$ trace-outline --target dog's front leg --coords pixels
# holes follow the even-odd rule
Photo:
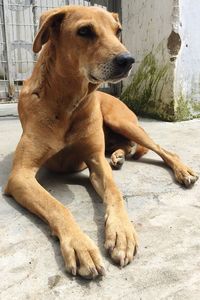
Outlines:
[[[126,265],[132,261],[134,256],[136,252],[137,244],[137,240],[135,231],[126,211],[121,193],[120,193],[115,184],[112,177],[112,171],[110,166],[102,153],[100,154],[94,155],[91,159],[86,162],[89,168],[90,172],[90,180],[96,191],[100,195],[104,202],[106,207],[105,222],[105,247],[109,252],[113,260],[122,267]]]
[[[35,143],[23,137],[17,148],[12,172],[9,178],[5,193],[13,196],[17,201],[21,205],[44,220],[48,223],[54,235],[58,237],[60,241],[61,248],[67,271],[74,275],[78,274],[86,278],[93,278],[100,274],[103,275],[104,271],[100,254],[98,248],[88,236],[82,232],[69,210],[53,197],[39,184],[35,178],[35,175],[38,169],[37,165],[41,154],[38,149],[47,149],[40,144]]]

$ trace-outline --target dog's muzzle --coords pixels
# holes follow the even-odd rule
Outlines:
[[[115,83],[119,81],[128,76],[131,69],[135,60],[130,54],[129,52],[124,52],[112,57],[112,59],[105,63],[99,65],[93,70],[94,71],[89,73],[89,80],[94,83],[98,83],[107,82]]]

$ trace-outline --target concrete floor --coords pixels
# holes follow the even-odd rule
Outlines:
[[[39,300],[64,299],[132,299],[137,300],[178,299],[182,300],[186,299],[195,300],[200,299],[200,180],[192,189],[187,190],[175,183],[172,172],[166,168],[160,159],[154,153],[148,153],[144,158],[137,162],[127,161],[121,171],[113,171],[114,177],[123,194],[130,217],[134,222],[140,239],[139,251],[133,263],[121,270],[113,265],[103,249],[103,208],[99,199],[89,184],[87,171],[75,176],[57,175],[43,171],[40,175],[40,182],[65,205],[69,207],[83,229],[100,247],[107,273],[103,279],[91,282],[78,278],[73,278],[66,274],[59,247],[59,243],[56,239],[51,237],[49,228],[40,220],[21,207],[11,198],[0,194],[0,299],[4,300],[11,299],[35,299]],[[180,154],[184,161],[198,172],[200,171],[200,120],[178,123],[169,123],[147,120],[141,120],[141,124],[147,131],[159,144]],[[16,117],[0,117],[0,186],[3,187],[10,171],[13,153],[21,133],[20,123]]]

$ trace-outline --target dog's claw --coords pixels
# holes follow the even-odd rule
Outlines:
[[[76,268],[74,266],[71,271],[72,275],[75,276],[76,276]]]
[[[129,260],[126,256],[124,264],[125,267],[129,262]]]
[[[120,266],[121,268],[125,266],[125,259],[122,257],[120,260]]]
[[[135,246],[133,256],[136,256],[138,249],[138,245],[136,245],[136,248]]]
[[[93,279],[99,275],[96,269],[97,268],[92,268],[90,269],[91,273]]]
[[[104,276],[106,275],[106,272],[104,267],[102,266],[98,267],[97,268],[97,269],[99,273],[99,275]]]

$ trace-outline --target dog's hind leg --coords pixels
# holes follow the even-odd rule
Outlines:
[[[100,99],[101,103],[103,118],[105,125],[115,132],[131,140],[144,147],[153,151],[159,155],[164,161],[174,172],[176,180],[180,183],[188,187],[195,183],[199,177],[192,169],[185,165],[175,153],[172,153],[162,148],[153,141],[141,127],[140,127],[135,119],[135,115],[119,100],[111,96],[105,96],[110,99],[106,99],[106,101]]]
[[[176,180],[180,183],[188,187],[195,183],[198,179],[198,175],[190,168],[184,164],[182,162],[176,153],[172,153],[162,148],[153,141],[146,133],[142,128],[135,124],[126,120],[120,120],[120,122],[119,123],[114,121],[109,124],[113,130],[115,130],[119,132],[123,135],[133,140],[140,145],[153,151],[159,155],[164,161],[174,172]]]

